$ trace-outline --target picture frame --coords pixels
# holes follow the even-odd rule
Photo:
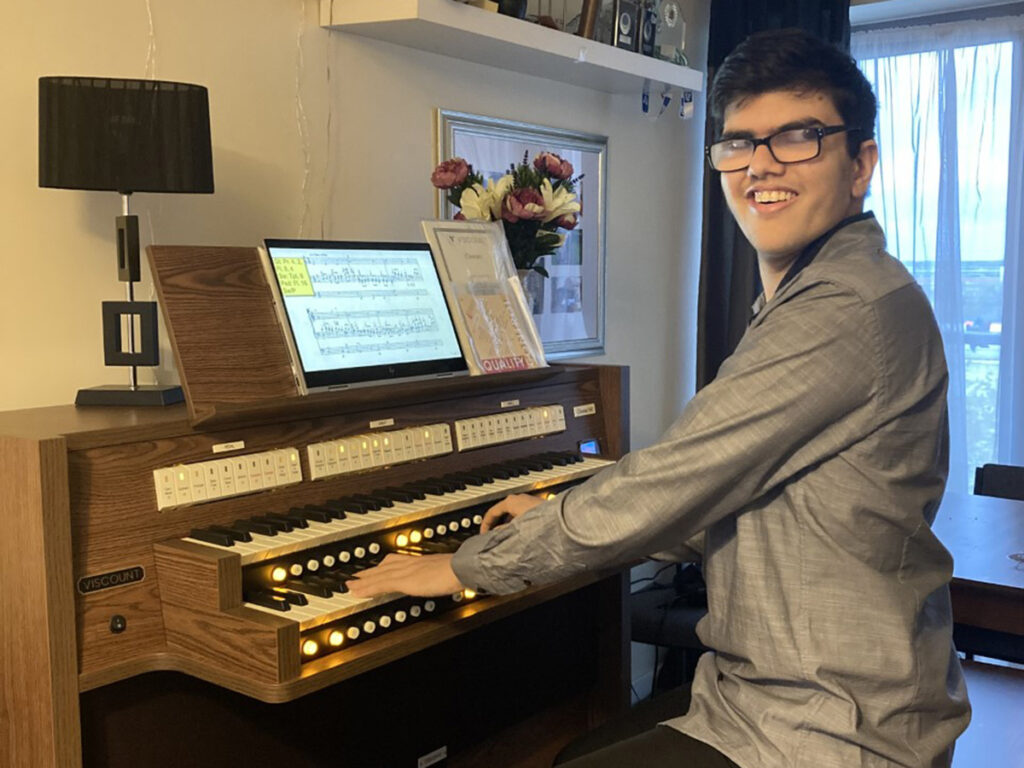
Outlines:
[[[498,178],[528,153],[530,158],[543,151],[554,152],[573,164],[575,176],[583,175],[575,189],[582,207],[577,228],[568,232],[563,246],[553,254],[542,258],[550,278],[531,271],[524,277],[523,286],[548,360],[603,354],[605,334],[605,278],[607,137],[594,134],[442,109],[436,111],[437,149],[435,164],[453,157],[462,157],[486,178]],[[457,211],[437,189],[435,211],[438,218],[451,219]]]

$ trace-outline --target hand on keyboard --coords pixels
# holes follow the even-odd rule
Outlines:
[[[359,571],[354,579],[346,583],[349,594],[356,597],[371,597],[381,594],[399,592],[409,595],[428,597],[450,595],[464,589],[452,570],[450,563],[452,556],[447,554],[417,556],[388,554],[378,566]]]
[[[480,528],[481,532],[485,532],[508,522],[534,507],[543,502],[542,498],[528,494],[512,494],[492,506],[485,514]]]

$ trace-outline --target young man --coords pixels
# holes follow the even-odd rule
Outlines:
[[[756,34],[740,45],[720,67],[711,92],[711,112],[722,132],[707,152],[737,222],[757,251],[764,290],[743,340],[712,383],[695,396],[662,439],[549,502],[514,496],[490,509],[481,535],[467,541],[453,557],[389,558],[352,585],[352,593],[444,594],[466,586],[499,594],[670,548],[705,532],[704,558],[709,607],[698,634],[711,649],[698,663],[688,714],[635,738],[579,759],[569,765],[732,765],[759,767],[949,766],[954,741],[968,724],[969,706],[951,638],[951,558],[929,529],[943,492],[947,468],[946,370],[941,341],[926,297],[903,267],[887,254],[879,224],[861,209],[876,162],[874,95],[851,58],[803,32]]]

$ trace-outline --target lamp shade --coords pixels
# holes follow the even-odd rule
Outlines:
[[[56,76],[39,78],[39,185],[43,187],[114,191],[121,192],[210,193],[214,191],[207,88],[197,85],[163,81]]]

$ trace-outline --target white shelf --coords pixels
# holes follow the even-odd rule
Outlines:
[[[320,0],[320,22],[322,27],[368,37],[404,46],[610,93],[639,93],[645,81],[695,91],[704,90],[704,76],[702,72],[596,42],[450,0]]]

